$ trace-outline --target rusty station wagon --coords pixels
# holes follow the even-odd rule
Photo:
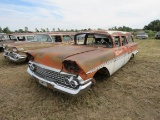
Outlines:
[[[73,37],[75,34],[75,32],[50,32],[48,33],[39,33],[35,34],[35,36],[34,40],[31,41],[33,42],[19,42],[10,44],[6,44],[4,48],[4,57],[13,62],[20,63],[18,62],[23,62],[27,60],[27,55],[25,54],[28,50],[32,50],[34,49],[50,47],[52,46],[52,47],[56,45],[63,45],[67,43],[73,43],[72,35]]]
[[[35,50],[30,51],[27,53],[30,60],[28,64],[28,68],[27,71],[31,76],[35,77],[37,81],[41,84],[45,86],[70,95],[77,95],[87,90],[91,85],[95,83],[95,80],[101,78],[111,75],[124,65],[138,52],[137,48],[137,44],[133,41],[132,34],[127,32],[113,31],[108,31],[102,30],[104,31],[95,31],[81,32],[75,35],[74,45],[62,46],[58,46],[54,47]]]

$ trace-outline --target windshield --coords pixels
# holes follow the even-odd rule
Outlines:
[[[108,35],[94,34],[95,33],[91,34],[86,33],[84,34],[80,34],[76,35],[75,40],[76,38],[76,44],[81,45],[89,45],[98,46],[102,46],[110,48],[112,47],[112,40],[111,39]]]
[[[52,42],[52,40],[49,35],[43,34],[38,34],[40,35],[36,35],[35,40],[39,42]]]

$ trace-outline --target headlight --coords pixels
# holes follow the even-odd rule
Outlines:
[[[72,88],[77,89],[75,88],[79,87],[79,85],[78,81],[76,77],[70,76],[72,77],[67,77],[65,78],[68,85]]]
[[[79,68],[76,62],[74,61],[67,60],[63,62],[63,64],[66,70],[68,70],[70,72],[78,73],[80,69]]]
[[[30,63],[28,65],[31,71],[34,71],[36,68],[34,64]]]
[[[18,52],[17,48],[13,48],[13,52]]]

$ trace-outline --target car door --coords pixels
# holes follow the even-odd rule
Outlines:
[[[119,36],[113,36],[113,40],[114,48],[113,47],[115,56],[114,63],[114,72],[115,72],[125,64],[125,58],[124,58],[126,51],[124,48],[125,47],[122,47],[121,37]]]
[[[131,49],[131,45],[129,44],[128,43],[126,36],[121,36],[122,40],[122,47],[125,51],[126,55],[125,53],[124,60],[124,64],[126,64],[129,60],[131,56],[132,50]]]
[[[134,42],[132,36],[130,35],[131,36],[128,35],[127,37],[128,45],[130,48],[131,52],[130,57],[138,52],[137,49],[137,43]]]

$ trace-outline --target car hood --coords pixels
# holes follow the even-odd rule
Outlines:
[[[16,42],[13,40],[4,40],[0,42],[0,44],[3,44],[12,43]]]
[[[69,60],[74,61],[82,68],[84,72],[86,72],[103,63],[107,61],[108,60],[112,59],[114,57],[114,53],[112,49],[92,47],[85,46],[69,45],[71,46],[67,45],[69,46],[57,46],[49,48],[40,49],[29,51],[27,52],[30,54],[34,57],[34,61],[41,64],[55,68],[59,69],[61,70],[63,65],[62,64],[64,60]]]
[[[58,43],[44,42],[18,42],[11,44],[7,44],[6,46],[10,48],[13,48],[14,47],[18,49],[18,51],[22,51],[20,52],[25,51],[37,49],[49,47],[53,47],[52,46],[61,44],[62,43]]]

